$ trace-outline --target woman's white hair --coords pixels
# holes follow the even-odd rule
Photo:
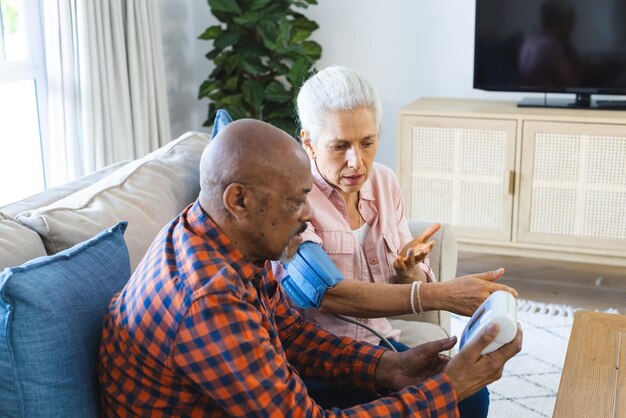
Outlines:
[[[363,75],[352,69],[339,66],[331,66],[317,73],[304,82],[297,97],[297,110],[301,128],[309,133],[313,142],[317,141],[317,135],[324,125],[324,121],[327,113],[337,111],[348,111],[360,108],[370,109],[374,113],[378,132],[380,128],[382,113],[382,107],[377,93],[372,83]]]

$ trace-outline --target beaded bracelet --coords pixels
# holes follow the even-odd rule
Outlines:
[[[421,301],[421,297],[420,292],[421,281],[417,280],[412,283],[412,285],[410,295],[410,300],[411,308],[413,313],[416,314],[420,315],[424,313]],[[415,295],[417,289],[417,293],[418,311],[417,309],[416,311],[414,299],[415,301]]]

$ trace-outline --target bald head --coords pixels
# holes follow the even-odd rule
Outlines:
[[[267,123],[252,119],[241,119],[228,124],[210,143],[202,155],[200,166],[200,183],[201,189],[200,202],[207,211],[224,209],[216,206],[220,201],[225,189],[232,183],[251,184],[268,186],[282,183],[296,172],[309,169],[310,162],[305,152],[299,143],[283,131]]]
[[[233,122],[225,127],[211,142],[204,152],[201,160],[200,171],[201,190],[199,202],[203,209],[229,238],[232,244],[244,254],[258,262],[277,259],[285,255],[292,255],[301,239],[299,235],[305,230],[306,224],[313,216],[307,197],[313,185],[309,158],[300,144],[284,132],[264,122],[248,119]]]

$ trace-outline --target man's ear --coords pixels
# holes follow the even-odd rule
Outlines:
[[[225,188],[223,195],[223,204],[226,209],[235,219],[240,220],[244,219],[248,211],[249,195],[249,190],[244,185],[237,183],[231,183]]]
[[[312,160],[315,160],[315,151],[312,144],[311,138],[309,133],[303,129],[300,132],[300,136],[302,140],[303,146],[305,150],[309,156]]]

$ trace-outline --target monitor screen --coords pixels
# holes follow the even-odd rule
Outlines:
[[[626,0],[476,0],[474,87],[479,89],[497,91],[572,93],[626,94]]]

